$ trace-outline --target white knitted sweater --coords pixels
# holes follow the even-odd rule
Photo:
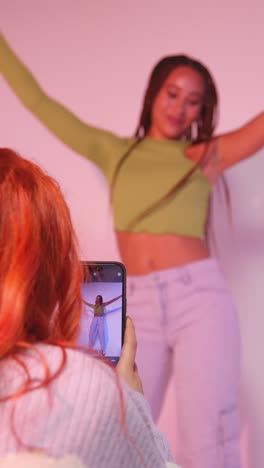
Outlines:
[[[125,407],[125,417],[128,434],[120,425],[120,401],[113,371],[103,363],[78,351],[67,350],[67,366],[49,387],[36,390],[18,398],[15,404],[15,430],[25,444],[36,449],[41,449],[53,457],[76,456],[85,467],[100,468],[135,468],[139,467],[164,468],[166,461],[173,461],[166,441],[153,423],[147,403],[142,395],[132,390],[122,383]],[[11,429],[10,416],[13,403],[8,401],[0,404],[0,456],[3,457],[11,453],[24,450],[17,442]],[[15,363],[10,360],[6,360],[0,364],[0,396],[6,395],[18,387],[21,377],[21,371]],[[53,346],[42,345],[37,348],[43,352],[50,368],[56,370],[61,356],[61,350]],[[32,376],[36,379],[43,375],[43,368],[29,351],[24,358]]]

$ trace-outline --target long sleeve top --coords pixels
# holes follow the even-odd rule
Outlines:
[[[123,166],[118,176],[112,199],[115,231],[147,232],[153,234],[174,234],[193,237],[203,238],[208,211],[208,202],[211,189],[211,185],[208,179],[198,167],[176,194],[171,190],[194,169],[194,163],[184,155],[187,142],[171,140],[160,140],[147,137],[134,147],[135,138],[121,138],[107,131],[96,128],[83,122],[64,106],[46,94],[31,73],[15,54],[0,34],[0,72],[18,97],[25,106],[40,122],[66,145],[95,164],[102,171],[110,185],[119,163],[127,152],[133,147],[132,153]],[[156,208],[148,215],[139,220],[138,216],[157,204]]]

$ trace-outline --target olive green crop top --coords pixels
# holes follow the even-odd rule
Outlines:
[[[153,234],[174,234],[199,238],[203,237],[208,207],[208,200],[211,187],[209,180],[204,176],[200,169],[196,169],[192,175],[180,189],[131,227],[131,222],[157,201],[164,198],[172,187],[184,177],[194,165],[183,153],[187,143],[170,140],[160,140],[147,137],[140,142],[131,152],[118,173],[113,195],[113,204],[114,224],[117,231],[145,232]],[[135,141],[131,138],[120,138],[109,132],[91,127],[81,121],[67,109],[46,95],[28,70],[15,55],[8,45],[0,34],[0,71],[13,90],[22,102],[47,128],[69,147],[96,164],[102,170],[110,185],[118,162]]]

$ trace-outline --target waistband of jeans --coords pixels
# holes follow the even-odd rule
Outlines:
[[[131,275],[127,277],[128,282],[139,286],[144,280],[144,284],[148,283],[152,284],[169,280],[175,280],[179,279],[188,281],[188,279],[192,277],[200,274],[201,275],[212,273],[214,272],[222,274],[221,269],[218,262],[213,258],[208,258],[189,263],[179,266],[167,269],[152,272],[145,275]]]

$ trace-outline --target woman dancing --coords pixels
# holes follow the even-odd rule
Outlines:
[[[89,303],[83,299],[83,302],[91,308],[93,309],[94,313],[92,322],[90,328],[89,334],[89,338],[88,347],[93,348],[98,336],[101,348],[99,352],[105,356],[105,346],[106,348],[105,339],[105,316],[106,312],[105,307],[111,304],[123,296],[120,295],[106,302],[103,302],[103,298],[101,295],[97,295],[95,300],[95,304]]]
[[[0,47],[0,71],[21,101],[42,123],[68,146],[93,162],[102,170],[110,185],[115,227],[120,253],[128,273],[128,309],[135,322],[139,344],[138,349],[138,364],[143,380],[145,394],[150,403],[154,417],[157,418],[170,373],[175,377],[178,436],[178,460],[181,468],[240,468],[238,396],[240,375],[239,354],[239,329],[233,302],[217,261],[211,258],[205,239],[205,233],[212,185],[226,169],[257,152],[264,144],[264,112],[258,115],[239,129],[219,136],[214,136],[218,106],[217,91],[211,75],[205,66],[192,58],[183,55],[164,57],[152,70],[135,136],[126,139],[85,124],[63,106],[46,95],[32,75],[16,56],[2,37]]]

